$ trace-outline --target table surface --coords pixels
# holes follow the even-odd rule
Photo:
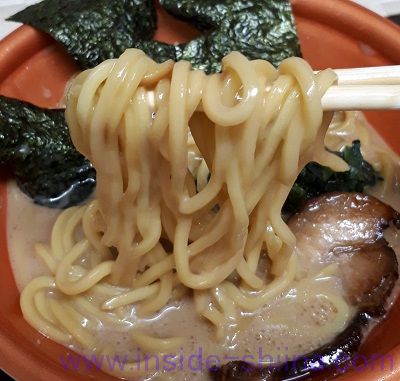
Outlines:
[[[39,2],[40,0],[0,0],[0,39],[1,39],[14,30],[19,27],[19,23],[5,21],[6,18],[32,4]],[[369,8],[374,11],[390,19],[400,25],[400,0],[352,0]],[[0,379],[4,381],[13,381],[13,379],[0,370]]]

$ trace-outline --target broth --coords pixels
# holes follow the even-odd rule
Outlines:
[[[281,363],[310,352],[330,341],[345,328],[354,316],[355,312],[350,306],[344,311],[339,311],[325,295],[332,295],[338,298],[342,298],[342,289],[340,279],[332,272],[318,275],[323,269],[319,263],[310,263],[296,279],[286,291],[255,313],[243,314],[236,325],[232,325],[221,342],[217,341],[211,325],[196,313],[192,298],[185,296],[173,302],[150,319],[137,318],[135,306],[120,309],[119,314],[123,323],[118,329],[89,315],[86,321],[81,323],[89,330],[97,345],[90,354],[76,343],[69,347],[76,352],[89,357],[103,348],[112,347],[117,355],[129,362],[135,361],[139,357],[143,358],[143,354],[133,341],[131,335],[131,328],[140,328],[144,332],[158,337],[175,336],[184,336],[186,340],[185,344],[171,355],[169,366],[163,374],[161,379],[188,380],[207,380],[209,376],[206,368],[211,364],[220,365],[233,360],[246,360],[253,363]],[[20,191],[14,182],[9,182],[8,187],[8,237],[9,253],[14,276],[19,290],[23,289],[31,280],[40,275],[50,275],[48,269],[35,254],[33,247],[36,242],[49,242],[53,224],[59,212],[33,204],[30,199]],[[389,179],[369,192],[400,211],[400,198],[397,192],[397,174],[398,158],[366,123],[361,113],[351,114],[357,127],[350,131],[337,131],[333,126],[326,142],[329,148],[338,149],[352,141],[367,131],[374,144],[370,144],[363,148],[364,157],[380,171],[383,154],[387,155],[387,161],[393,163]],[[155,372],[143,372],[142,379],[152,378]],[[209,357],[213,356],[209,364],[204,364]],[[131,379],[138,379],[133,371]],[[336,117],[345,118],[347,113]],[[93,300],[95,296],[85,295]],[[155,376],[161,377],[161,371]]]

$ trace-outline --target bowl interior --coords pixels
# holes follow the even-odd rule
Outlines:
[[[400,28],[346,0],[292,0],[304,56],[315,69],[386,65],[400,63]],[[17,379],[34,381],[54,379],[61,380],[86,380],[90,378],[98,380],[112,380],[112,377],[95,370],[91,370],[79,365],[76,371],[64,371],[61,360],[67,355],[67,349],[47,339],[33,329],[23,320],[19,306],[19,296],[12,274],[7,253],[6,228],[6,205],[7,207],[5,180],[0,185],[0,251],[1,255],[0,300],[2,307],[0,311],[0,366]],[[28,26],[23,26],[0,43],[0,94],[28,101],[43,107],[56,107],[58,102],[63,95],[66,82],[77,71],[77,67],[61,46],[57,45],[52,39]],[[388,319],[375,330],[364,345],[362,351],[366,355],[377,353],[384,354],[390,350],[395,359],[400,359],[397,346],[400,342],[400,332],[395,327],[400,318],[400,304],[396,303]],[[367,117],[394,150],[400,153],[400,141],[397,130],[400,119],[400,112],[369,112]],[[164,12],[160,10],[159,27],[156,38],[165,42],[187,41],[197,35],[197,31],[182,22],[178,22]],[[346,375],[342,379],[364,380],[397,379],[398,369],[379,369],[367,368],[361,375],[354,372]]]

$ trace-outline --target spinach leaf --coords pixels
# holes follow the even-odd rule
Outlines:
[[[51,35],[56,40],[65,46],[68,52],[77,62],[82,69],[91,68],[107,59],[118,57],[128,48],[137,46],[139,42],[152,40],[156,27],[156,11],[152,0],[44,0],[25,9],[9,18],[9,20],[28,24]]]
[[[64,208],[81,202],[91,194],[95,185],[95,172],[91,165],[74,147],[71,141],[68,128],[65,121],[64,110],[48,110],[37,107],[28,103],[0,96],[0,164],[12,170],[21,189],[37,203],[51,207]]]
[[[302,171],[298,177],[289,195],[283,208],[284,212],[291,213],[295,212],[302,203],[308,199],[324,193],[336,191],[355,192],[363,192],[366,187],[375,185],[380,179],[379,175],[370,164],[363,159],[360,148],[360,141],[356,140],[351,146],[345,147],[342,152],[335,152],[339,157],[343,158],[350,167],[349,171],[343,172],[334,172],[329,168],[313,162],[308,164]]]

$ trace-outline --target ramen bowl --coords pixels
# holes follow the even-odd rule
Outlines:
[[[389,65],[400,64],[400,28],[390,22],[347,0],[292,0],[294,11],[304,56],[315,69]],[[0,193],[0,251],[1,255],[0,298],[0,367],[16,379],[23,381],[59,380],[74,381],[93,379],[103,381],[115,379],[84,363],[76,363],[73,368],[66,367],[65,360],[68,356],[68,349],[46,338],[26,323],[19,308],[19,295],[12,273],[7,251],[6,218],[7,203],[6,190],[6,174],[1,174]],[[62,48],[49,37],[30,27],[23,26],[0,42],[0,94],[31,102],[42,107],[55,107],[64,95],[66,83],[77,70],[75,64]],[[353,369],[340,376],[339,380],[397,380],[400,376],[400,331],[396,328],[400,317],[400,302],[396,302],[385,321],[373,330],[363,345]],[[398,134],[400,112],[366,112],[368,119],[392,148],[400,154],[400,141]],[[160,9],[159,16],[159,29],[155,38],[165,42],[172,42],[189,40],[198,33],[191,26],[175,20]]]

